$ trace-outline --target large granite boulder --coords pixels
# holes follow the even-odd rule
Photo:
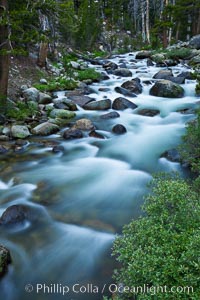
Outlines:
[[[86,110],[106,110],[111,108],[111,100],[109,99],[105,99],[101,100],[90,102],[84,105],[83,108]]]
[[[133,93],[138,94],[142,93],[142,89],[141,80],[139,78],[135,78],[133,79],[125,82],[120,86],[123,88],[124,88]]]
[[[189,46],[192,48],[194,48],[198,50],[199,48],[200,50],[200,34],[198,35],[197,35],[191,38],[191,40],[189,42]]]
[[[36,135],[47,136],[55,133],[59,131],[59,126],[55,124],[49,122],[45,122],[43,123],[38,125],[32,129],[32,133]]]
[[[11,128],[11,134],[13,138],[17,138],[24,139],[28,137],[29,135],[30,137],[30,133],[28,127],[24,125],[13,125]]]
[[[184,95],[184,89],[180,86],[179,85],[168,80],[160,80],[155,83],[150,90],[150,95],[161,97],[170,98],[182,98]]]

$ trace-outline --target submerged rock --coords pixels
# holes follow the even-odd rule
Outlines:
[[[108,113],[107,113],[100,116],[101,119],[106,119],[104,120],[108,119],[111,119],[120,117],[120,114],[117,112],[113,111]]]
[[[103,135],[99,133],[94,130],[90,132],[89,135],[91,137],[102,139],[104,139],[104,136]]]
[[[127,99],[122,97],[119,97],[117,98],[113,101],[112,108],[118,110],[123,110],[129,108],[133,109],[137,108],[137,105],[133,103]]]
[[[184,95],[184,89],[180,86],[168,80],[159,80],[161,81],[157,81],[150,90],[150,95],[161,97],[170,98],[182,98]]]
[[[76,139],[83,138],[83,134],[81,130],[73,128],[65,130],[62,134],[63,138],[67,140]]]
[[[127,132],[127,131],[124,125],[120,124],[115,124],[117,125],[113,126],[112,131],[113,133],[118,134],[123,134]]]
[[[140,109],[138,112],[139,115],[147,116],[152,117],[157,115],[161,112],[159,110],[153,109]]]
[[[8,249],[2,245],[0,245],[0,278],[7,272],[8,266],[11,262],[11,257],[10,253]]]

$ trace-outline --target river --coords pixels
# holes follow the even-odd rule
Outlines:
[[[144,194],[148,192],[146,185],[151,179],[153,173],[163,171],[167,172],[176,171],[187,177],[185,170],[176,162],[171,162],[160,155],[165,151],[175,147],[181,142],[181,137],[185,131],[185,124],[193,118],[193,114],[182,114],[179,110],[193,107],[197,101],[195,94],[195,81],[187,80],[182,86],[186,92],[183,98],[175,99],[162,98],[149,95],[149,90],[152,85],[147,83],[161,68],[147,66],[146,60],[135,60],[135,53],[116,56],[112,61],[118,64],[124,61],[132,72],[134,77],[139,77],[143,85],[143,92],[135,98],[125,97],[139,106],[136,110],[128,109],[119,112],[120,118],[103,120],[99,117],[105,112],[95,111],[87,111],[79,108],[76,118],[89,118],[106,138],[102,140],[97,138],[85,137],[79,140],[65,141],[58,135],[49,136],[49,140],[60,140],[65,152],[52,153],[52,147],[45,145],[38,147],[39,140],[35,139],[27,146],[28,150],[24,153],[9,155],[1,161],[0,202],[0,214],[4,212],[6,208],[14,204],[23,204],[29,206],[34,218],[17,227],[1,230],[0,243],[6,246],[10,249],[13,261],[7,274],[0,283],[1,299],[8,300],[27,300],[70,299],[99,300],[103,298],[102,289],[108,290],[109,284],[113,282],[111,276],[115,263],[111,256],[111,247],[116,234],[121,232],[122,226],[141,214],[141,206]],[[113,89],[129,79],[110,75],[110,79],[90,85],[94,92],[89,95],[98,100],[106,98],[113,100],[121,95]],[[138,114],[137,110],[146,108],[159,110],[160,114],[153,117]],[[127,128],[127,133],[122,135],[116,135],[112,133],[112,127],[118,123],[122,124]],[[183,71],[189,71],[185,67],[178,65],[172,68],[174,74],[178,74]],[[99,88],[109,88],[109,91],[99,91]],[[59,92],[58,97],[62,96],[65,92]],[[62,294],[64,285],[66,295]],[[101,71],[102,66],[95,66]]]

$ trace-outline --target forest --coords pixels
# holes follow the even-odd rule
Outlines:
[[[64,298],[79,300],[172,300],[200,300],[200,195],[200,0],[192,0],[0,0],[0,206],[0,294],[6,300],[59,300]]]

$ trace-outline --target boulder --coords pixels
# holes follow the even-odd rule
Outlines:
[[[67,140],[76,139],[83,138],[83,134],[81,130],[73,128],[65,130],[62,134],[63,138]]]
[[[193,48],[198,49],[196,50],[200,49],[200,34],[195,36],[194,36],[190,39],[189,44],[190,47]]]
[[[177,77],[179,76],[176,77],[172,76],[174,77],[169,77],[168,81],[169,80],[173,82],[173,83],[180,84],[184,84],[185,80],[185,78],[183,77]]]
[[[6,226],[11,225],[22,223],[27,219],[27,215],[29,210],[29,207],[24,205],[12,205],[5,210],[0,219],[0,225]]]
[[[28,127],[23,125],[13,125],[11,128],[11,134],[13,138],[17,138],[24,139],[28,137],[29,135],[30,137],[30,133]]]
[[[121,86],[123,88],[124,88],[133,93],[138,94],[142,93],[142,87],[141,82],[139,78],[135,78],[129,81],[124,82]]]
[[[7,227],[14,227],[19,225],[23,225],[25,221],[34,222],[43,221],[46,216],[46,214],[37,207],[28,206],[28,205],[17,204],[15,205],[9,206],[4,212],[0,218],[0,226]]]
[[[127,131],[124,125],[120,124],[117,124],[113,126],[112,131],[113,133],[118,134],[123,134],[127,132]]]
[[[109,99],[106,99],[102,100],[94,101],[84,105],[83,108],[87,110],[106,110],[111,108],[111,100]]]
[[[91,137],[102,139],[104,139],[104,136],[103,135],[99,133],[94,130],[90,132],[89,135]]]
[[[152,117],[159,114],[161,112],[159,110],[153,109],[141,109],[139,110],[138,111],[139,116],[140,115]]]
[[[168,150],[161,155],[161,157],[165,157],[166,158],[170,161],[175,162],[179,162],[181,161],[181,157],[179,151],[178,153],[177,149],[172,149]]]
[[[104,120],[111,119],[120,117],[120,114],[117,112],[113,111],[108,113],[107,113],[100,116],[101,119],[106,119]]]
[[[164,79],[168,80],[170,79],[168,78],[173,76],[172,70],[166,69],[165,70],[161,70],[154,75],[153,78],[156,79]]]
[[[43,123],[38,125],[32,129],[32,133],[36,135],[40,135],[45,136],[53,134],[59,131],[59,126],[58,126],[55,124],[49,122],[45,122]]]
[[[11,256],[9,250],[2,245],[0,245],[0,278],[7,272],[8,266],[11,262]]]
[[[168,80],[160,80],[155,83],[150,90],[150,95],[161,97],[170,98],[180,98],[184,96],[184,89],[180,86]]]
[[[75,96],[77,95],[72,96],[74,95],[70,96],[70,94],[68,97],[71,101],[77,105],[80,105],[78,106],[82,107],[87,104],[95,100],[95,99],[88,96],[82,95],[78,96],[80,95]]]
[[[149,58],[147,60],[147,67],[154,66],[154,65],[153,61]]]
[[[50,113],[50,117],[53,118],[58,118],[69,119],[74,118],[76,114],[73,112],[63,109],[53,109]]]
[[[95,127],[91,121],[89,119],[83,118],[84,119],[80,119],[76,121],[72,128],[79,129],[84,131],[93,130]]]
[[[103,67],[106,71],[110,70],[114,70],[118,68],[118,65],[113,62],[109,61],[105,62],[103,65]]]
[[[64,152],[65,148],[61,145],[57,145],[53,147],[52,150],[53,153],[57,153]]]
[[[124,77],[131,77],[132,75],[132,73],[129,69],[125,68],[119,68],[115,70],[111,73],[117,76]]]
[[[151,56],[151,52],[149,51],[143,50],[145,51],[141,51],[137,53],[135,58],[138,59],[144,59],[152,57]]]
[[[53,100],[54,106],[55,108],[62,109],[66,109],[72,111],[77,111],[78,109],[76,105],[73,101],[68,99],[67,97],[64,97],[60,99],[55,99]]]
[[[28,101],[32,101],[37,102],[39,101],[39,95],[40,93],[36,88],[32,87],[24,90],[23,90],[22,94],[24,98]]]
[[[188,71],[184,71],[180,73],[177,77],[181,77],[185,79],[192,80],[193,79],[192,72]]]
[[[40,92],[39,95],[39,104],[48,104],[52,102],[52,97],[50,95],[43,93]]]
[[[133,93],[122,87],[115,87],[115,91],[125,96],[130,97],[137,97],[137,95]]]
[[[137,105],[133,103],[125,98],[121,97],[116,98],[113,102],[112,107],[112,108],[116,110],[123,110],[129,108],[133,109],[137,108]]]

